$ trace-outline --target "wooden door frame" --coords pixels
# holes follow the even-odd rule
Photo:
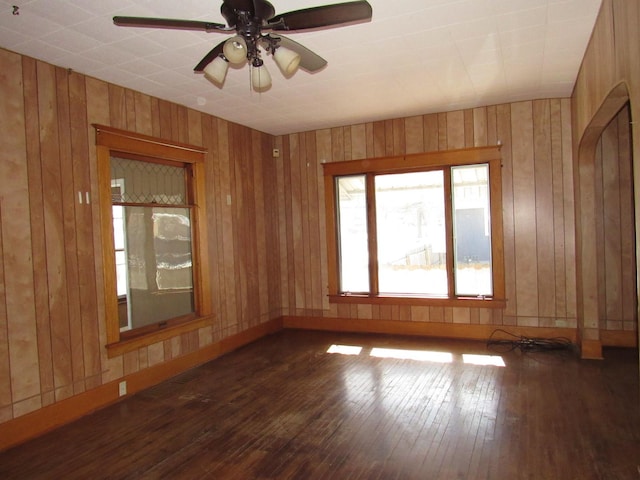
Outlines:
[[[574,150],[577,154],[574,170],[576,234],[576,284],[578,327],[578,339],[582,359],[602,359],[602,343],[600,333],[598,294],[596,227],[596,201],[595,168],[596,148],[604,130],[630,99],[629,90],[625,82],[621,82],[612,88],[584,131]],[[634,204],[638,206],[640,191],[639,168],[634,165]],[[634,212],[636,232],[640,220]],[[632,148],[634,163],[637,158]],[[638,271],[637,259],[636,261],[636,276]]]

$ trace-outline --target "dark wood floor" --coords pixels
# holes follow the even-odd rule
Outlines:
[[[640,433],[637,350],[607,350],[605,361],[580,361],[574,356],[557,353],[524,354],[517,351],[502,354],[506,367],[465,363],[463,354],[496,355],[482,343],[445,341],[293,331],[284,331],[266,338],[23,445],[0,454],[0,479],[99,479],[228,479],[319,479],[639,479]],[[358,356],[326,352],[333,344],[363,347]],[[406,351],[440,352],[421,360],[390,358]]]

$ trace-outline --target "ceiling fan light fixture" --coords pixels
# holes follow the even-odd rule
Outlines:
[[[260,92],[267,90],[271,87],[272,83],[271,76],[266,68],[263,64],[252,66],[251,73],[252,86],[255,91]]]
[[[235,64],[240,64],[245,61],[247,54],[247,48],[246,41],[240,36],[238,35],[233,37],[226,41],[223,48],[223,52],[225,57],[230,63]]]
[[[291,50],[281,46],[275,50],[275,52],[273,55],[274,60],[282,72],[286,77],[292,76],[297,70],[300,64],[301,56],[297,53]]]
[[[227,61],[223,57],[219,56],[212,61],[205,67],[203,71],[206,78],[212,82],[217,85],[222,86],[225,80],[229,65]]]

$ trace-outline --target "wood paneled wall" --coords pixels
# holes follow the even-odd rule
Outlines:
[[[571,107],[568,98],[522,102],[334,128],[277,137],[276,142],[282,152],[282,158],[277,160],[280,233],[282,304],[285,315],[297,316],[504,325],[528,327],[576,327],[573,178],[571,136]],[[327,299],[326,249],[322,163],[328,162],[468,147],[493,145],[502,143],[505,258],[507,294],[507,307],[504,311],[491,309],[330,304]]]
[[[636,120],[640,115],[640,12],[640,2],[625,0],[603,0],[599,14],[577,78],[572,97],[573,117],[574,155],[576,167],[576,191],[584,192],[576,204],[578,213],[577,264],[579,284],[586,287],[577,289],[578,309],[581,313],[579,321],[582,337],[597,347],[604,322],[593,311],[606,316],[605,323],[618,315],[613,310],[617,302],[609,303],[611,298],[628,293],[631,284],[616,286],[616,282],[623,283],[622,279],[614,281],[608,278],[603,285],[602,264],[591,260],[599,256],[598,249],[601,244],[597,234],[599,223],[605,221],[600,213],[604,205],[598,205],[598,190],[603,186],[598,181],[598,161],[594,162],[594,158],[599,156],[606,165],[602,170],[602,179],[608,183],[615,182],[611,169],[625,168],[623,162],[614,166],[616,153],[611,154],[601,153],[595,143],[601,135],[600,146],[615,148],[615,134],[611,131],[615,126],[605,129],[620,108],[628,101],[629,105],[627,115]],[[634,212],[640,212],[640,130],[631,127],[631,154],[633,168]],[[630,322],[623,313],[623,328],[637,327],[637,311]],[[638,261],[624,254],[620,262]],[[640,222],[636,214],[634,221],[636,233],[640,226]],[[606,218],[607,224],[600,228],[607,228],[614,219]],[[605,242],[606,248],[610,247],[609,242]],[[621,241],[629,241],[627,236]]]
[[[271,168],[273,137],[217,118],[0,49],[0,134],[2,141],[2,159],[0,163],[0,381],[0,423],[63,400],[106,383],[190,353],[279,316],[281,299],[280,284],[268,280],[279,277],[278,219],[275,186],[277,173]],[[215,319],[211,325],[110,359],[106,356],[99,217],[93,122],[173,140],[206,147],[207,219]]]

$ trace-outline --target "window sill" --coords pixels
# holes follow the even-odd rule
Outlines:
[[[112,358],[164,340],[189,332],[199,329],[211,324],[213,316],[206,316],[204,317],[199,317],[188,322],[162,328],[146,334],[130,338],[123,339],[117,342],[111,343],[106,345],[108,358]]]
[[[485,308],[506,308],[506,299],[498,299],[491,297],[458,297],[454,298],[440,297],[428,297],[413,295],[384,295],[350,294],[334,294],[329,296],[330,303],[362,304],[383,305],[398,305],[421,306],[446,307]]]

